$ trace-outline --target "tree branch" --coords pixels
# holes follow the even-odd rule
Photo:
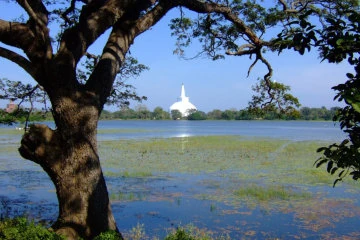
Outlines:
[[[134,30],[134,35],[137,36],[156,24],[169,10],[179,5],[175,3],[178,1],[160,0],[158,4],[151,10],[145,15],[137,21],[132,30],[133,32]]]
[[[0,56],[5,58],[15,63],[25,70],[28,73],[35,79],[36,79],[36,72],[32,65],[30,61],[29,61],[24,57],[14,52],[2,47],[0,47]]]
[[[256,53],[257,49],[255,48],[257,47],[252,44],[244,44],[238,48],[236,52],[233,52],[229,50],[227,51],[226,52],[227,55],[237,56],[250,55]]]
[[[0,19],[0,42],[2,42],[10,46],[11,46],[22,49],[24,52],[28,52],[28,50],[32,48],[31,47],[36,39],[34,35],[28,25],[21,23],[5,21]]]
[[[17,1],[21,7],[22,6],[24,10],[28,13],[29,17],[35,21],[37,25],[41,28],[43,32],[47,32],[48,31],[47,27],[48,21],[48,16],[47,18],[48,13],[45,7],[42,3],[41,1],[34,1],[32,0],[30,4],[29,4],[27,0],[17,0]]]
[[[75,10],[75,4],[77,0],[71,0],[70,7],[68,8],[62,13],[61,14],[60,16],[64,19],[65,23],[70,25],[74,23],[74,21],[71,21],[67,15]]]
[[[60,47],[58,52],[58,56],[66,55],[70,66],[76,66],[81,57],[85,54],[89,46],[102,34],[116,23],[125,13],[127,9],[127,5],[129,1],[125,2],[113,0],[109,0],[107,1],[92,1],[83,7],[78,24],[66,30],[65,31],[60,42]]]
[[[96,92],[99,97],[101,106],[103,106],[111,92],[113,83],[118,72],[125,59],[125,57],[135,37],[147,30],[154,25],[172,8],[177,5],[172,1],[162,0],[143,16],[137,20],[133,20],[131,16],[125,16],[122,18],[114,25],[102,55],[93,73],[86,84],[86,88]]]
[[[299,0],[297,1],[292,2],[291,7],[290,9],[288,5],[284,0],[278,0],[279,2],[283,7],[283,11],[287,13],[296,13],[301,12],[306,9],[308,5],[311,1],[306,1],[303,3],[304,1]],[[299,9],[296,9],[296,5],[301,5],[303,6]]]
[[[47,28],[48,20],[48,12],[41,0],[34,0],[30,1],[24,0],[17,0],[18,4],[28,13],[29,19],[26,24],[20,23],[15,23],[0,20],[0,41],[12,46],[22,49],[33,63],[43,64],[43,60],[52,58],[52,49],[51,42],[49,34],[49,29]]]
[[[50,38],[49,34],[49,30],[47,26],[49,21],[48,17],[49,13],[41,0],[32,0],[29,2],[26,0],[16,0],[24,9],[28,13],[30,20],[27,25],[28,25],[34,34],[36,39],[37,39],[36,43],[36,47],[32,49],[34,51],[26,52],[31,59],[34,55],[35,58],[42,58],[44,57],[48,59],[52,58],[52,47]],[[33,21],[36,25],[36,27],[32,27]],[[43,41],[39,41],[40,38]]]

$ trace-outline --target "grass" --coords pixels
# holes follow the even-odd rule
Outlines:
[[[0,136],[7,135],[18,135],[20,136],[24,134],[24,130],[17,130],[15,127],[15,126],[12,128],[0,128]]]
[[[110,195],[110,200],[113,201],[120,201],[124,202],[137,201],[142,201],[146,199],[146,195],[143,194],[145,193],[139,193],[129,192],[123,193],[125,192],[112,192]]]
[[[141,141],[137,140],[115,141],[101,142],[99,146],[102,163],[105,168],[116,168],[120,167],[125,169],[137,172],[143,169],[152,172],[172,172],[189,173],[212,172],[237,168],[241,168],[264,155],[268,154],[275,148],[282,144],[281,141],[260,141],[254,140],[244,141],[236,137],[227,136],[217,137],[208,136],[208,137],[173,138],[169,139],[154,139]]]
[[[49,231],[44,225],[38,225],[28,221],[25,217],[20,217],[18,218],[2,220],[0,222],[0,239],[8,240],[17,239],[36,239],[59,240],[63,240],[66,239],[53,232]],[[231,240],[227,235],[222,235],[218,237],[214,237],[212,233],[208,230],[198,228],[190,224],[183,227],[181,226],[175,229],[172,229],[164,239],[169,240]],[[147,239],[156,240],[160,239],[156,237],[149,238],[146,234],[144,224],[139,224],[139,223],[128,232],[123,233],[124,239],[135,240],[143,240]],[[118,240],[122,239],[116,231],[106,231],[94,238],[94,240]]]
[[[110,175],[115,173],[119,176],[130,177],[145,177],[155,175],[159,173],[189,173],[193,174],[206,173],[215,173],[247,180],[259,179],[263,181],[280,183],[312,185],[326,184],[331,185],[334,179],[323,169],[317,169],[312,165],[320,155],[315,152],[317,148],[328,143],[310,142],[312,141],[297,142],[269,139],[250,139],[233,136],[206,136],[204,137],[193,137],[162,139],[105,141],[99,143],[99,154],[106,173]]]
[[[244,198],[249,198],[254,199],[257,201],[286,200],[287,201],[292,200],[299,200],[307,199],[311,198],[311,194],[306,192],[296,192],[289,188],[287,188],[283,186],[274,185],[268,186],[263,186],[253,185],[253,184],[246,187],[239,188],[239,189],[234,192],[235,196],[236,196],[243,199]]]

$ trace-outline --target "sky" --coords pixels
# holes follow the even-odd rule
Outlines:
[[[170,106],[180,97],[181,85],[184,84],[186,93],[192,103],[200,110],[206,112],[216,109],[224,110],[229,109],[235,109],[239,110],[247,107],[253,93],[251,87],[256,84],[258,78],[264,76],[267,70],[260,61],[253,69],[248,78],[247,73],[249,67],[253,61],[246,56],[239,57],[229,56],[224,60],[213,61],[203,57],[192,60],[184,60],[173,54],[175,47],[175,38],[171,36],[170,30],[168,25],[172,17],[176,16],[177,11],[173,11],[168,14],[153,28],[136,38],[130,50],[131,55],[150,68],[137,77],[126,82],[135,86],[139,95],[147,96],[148,100],[143,102],[151,111],[158,106],[168,111]],[[336,93],[330,88],[346,80],[345,74],[352,69],[345,64],[335,65],[320,61],[315,51],[303,56],[290,50],[280,55],[269,53],[264,55],[271,64],[274,70],[273,79],[291,87],[291,93],[298,98],[303,107],[324,107],[342,106],[336,101],[332,101]],[[7,60],[0,58],[0,78],[7,78],[12,80],[35,83],[30,76],[15,64]],[[11,20],[18,16],[19,8],[15,5],[10,5],[4,0],[0,0],[0,19]],[[101,53],[106,36],[104,35],[90,47],[89,52],[97,54]],[[117,110],[115,106],[107,106],[107,110],[113,111]],[[191,47],[188,52],[196,53],[196,47]],[[130,107],[134,108],[139,103],[132,103]],[[5,103],[1,102],[0,107],[4,107]],[[189,57],[194,56],[189,53]]]

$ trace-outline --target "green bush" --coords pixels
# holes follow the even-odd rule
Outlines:
[[[184,229],[182,228],[180,228],[176,231],[168,235],[165,239],[166,240],[195,240],[197,239]]]
[[[29,222],[26,218],[21,217],[21,218],[10,219],[4,220],[0,222],[0,239],[9,240],[27,239],[36,240],[59,240],[64,239],[55,233],[48,230],[43,226],[37,225],[33,222]]]
[[[165,240],[230,240],[230,238],[228,235],[224,235],[218,236],[217,237],[213,236],[212,235],[209,231],[205,229],[201,229],[191,224],[190,224],[183,227],[179,227],[175,230],[173,231],[165,237]]]
[[[122,240],[121,236],[115,231],[108,231],[101,233],[101,234],[94,238],[94,240]]]

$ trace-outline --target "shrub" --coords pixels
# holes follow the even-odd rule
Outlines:
[[[38,240],[59,240],[64,239],[55,233],[50,231],[43,226],[37,225],[33,222],[28,222],[27,218],[21,217],[20,218],[8,219],[0,222],[0,239],[9,240],[25,239]]]
[[[188,225],[184,227],[178,227],[177,229],[173,231],[165,237],[165,240],[230,240],[230,238],[228,235],[224,235],[216,237],[215,237],[205,229],[201,229],[191,224]]]
[[[115,231],[108,231],[101,233],[101,234],[94,238],[94,240],[122,240],[122,239],[119,234]]]

